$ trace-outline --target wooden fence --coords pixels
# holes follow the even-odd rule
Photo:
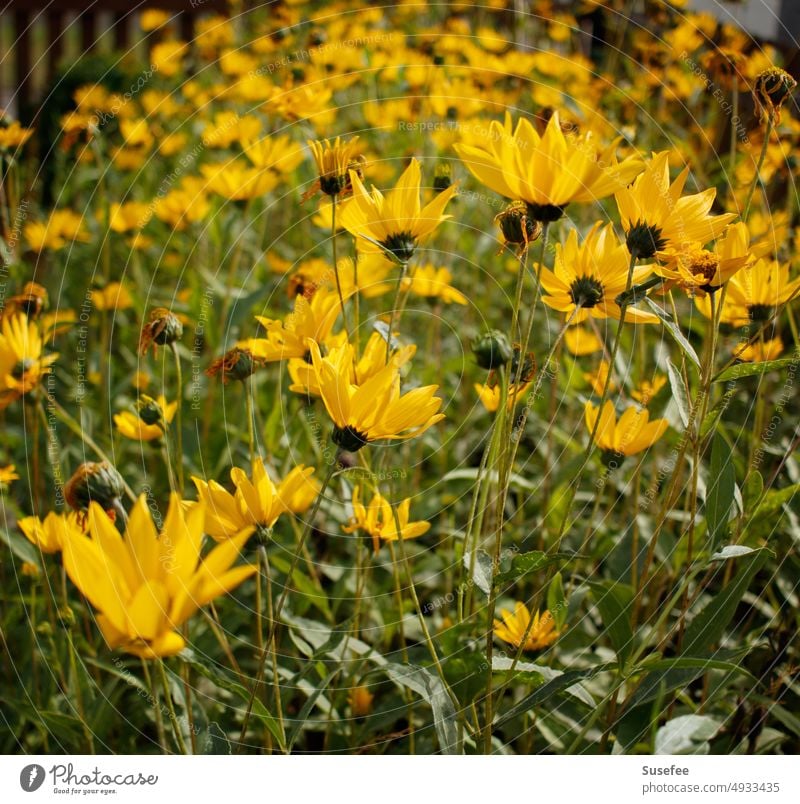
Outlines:
[[[102,47],[115,49],[124,52],[144,36],[139,28],[139,16],[144,9],[161,9],[174,15],[180,37],[191,42],[197,16],[225,12],[227,0],[83,0],[0,0],[0,26],[3,40],[0,44],[0,108],[7,105],[15,111],[30,109],[34,104],[36,93],[35,83],[50,82],[65,58],[65,45],[72,44],[81,53],[90,53]]]

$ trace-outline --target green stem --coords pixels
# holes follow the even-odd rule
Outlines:
[[[408,268],[408,262],[403,262],[400,267],[393,304],[390,317],[389,326],[387,334],[386,353],[385,361],[388,366],[391,354],[391,346],[394,328],[396,323],[400,296],[402,287],[402,283]]]
[[[180,753],[184,755],[188,754],[187,748],[181,732],[180,724],[177,717],[163,659],[158,658],[157,663],[172,726],[176,742]]]
[[[756,189],[760,181],[760,173],[764,163],[773,127],[772,115],[768,115],[764,138],[753,181],[750,187],[744,208],[742,219],[747,222],[753,197]]]
[[[316,499],[307,519],[292,558],[283,590],[274,610],[268,633],[259,658],[257,674],[251,692],[246,709],[240,734],[238,752],[243,744],[257,691],[262,681],[269,650],[276,637],[280,623],[280,617],[290,589],[291,582],[325,493],[333,477],[339,461],[334,459],[329,466]]]
[[[183,394],[182,372],[179,353],[176,342],[171,342],[171,348],[174,358],[176,373],[176,400],[177,404],[175,422],[175,432],[177,475],[178,491],[182,496],[184,487],[183,454],[183,439],[182,416]]]
[[[331,196],[332,218],[332,230],[331,234],[333,263],[336,286],[341,308],[344,329],[347,335],[348,342],[352,343],[351,333],[348,324],[344,298],[341,285],[337,254],[337,233],[336,229],[337,195]]]

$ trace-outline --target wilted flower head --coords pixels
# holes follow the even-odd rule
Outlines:
[[[213,377],[219,375],[224,386],[232,380],[244,381],[253,374],[258,367],[264,363],[262,359],[255,357],[250,349],[235,347],[221,357],[214,360],[206,372],[208,376]]]
[[[785,71],[779,68],[772,67],[761,72],[755,79],[752,94],[757,114],[762,121],[768,118],[775,124],[779,123],[781,118],[781,109],[784,102],[790,97],[797,85],[796,80]]]
[[[155,353],[156,346],[169,345],[179,340],[183,334],[183,325],[181,321],[176,315],[166,308],[158,307],[151,311],[148,322],[143,326],[139,344],[139,352],[144,355],[152,344]]]

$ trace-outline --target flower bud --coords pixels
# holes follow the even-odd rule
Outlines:
[[[86,462],[80,465],[64,486],[64,495],[67,502],[75,511],[83,511],[87,509],[91,501],[97,502],[105,510],[114,509],[119,506],[119,499],[122,495],[124,490],[124,483],[118,472],[108,462],[104,461],[99,463],[91,462]]]
[[[471,346],[479,367],[489,370],[494,370],[509,363],[514,355],[512,347],[506,335],[498,330],[490,330],[475,340]]]

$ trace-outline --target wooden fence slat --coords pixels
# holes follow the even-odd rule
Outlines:
[[[47,13],[46,20],[47,41],[46,45],[47,49],[47,73],[48,81],[52,81],[62,59],[64,51],[64,14],[60,11],[51,11]]]
[[[96,33],[95,35],[97,14],[91,10],[87,10],[80,16],[81,40],[82,51],[84,54],[89,52],[94,48],[96,41]]]
[[[129,33],[129,15],[125,13],[115,12],[113,19],[114,43],[116,49],[125,52],[129,49],[129,44],[130,40]]]
[[[27,111],[30,100],[31,63],[30,36],[29,26],[30,16],[28,11],[18,8],[14,13],[14,40],[12,44],[15,54],[16,89],[15,96],[17,109]]]

